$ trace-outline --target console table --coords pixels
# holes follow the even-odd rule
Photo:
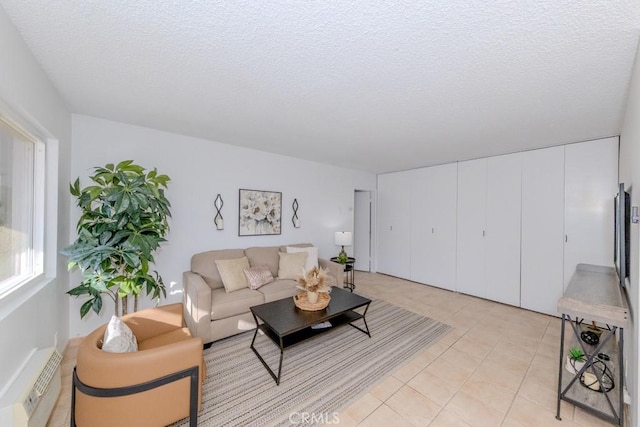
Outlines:
[[[629,311],[625,291],[619,284],[614,268],[584,264],[579,264],[562,298],[558,299],[558,311],[562,313],[557,408],[556,418],[560,420],[560,401],[564,400],[606,420],[622,426],[624,418],[624,403],[623,398],[624,376],[623,349],[623,331],[629,322]],[[565,327],[568,322],[574,333],[570,345],[580,347],[586,356],[586,364],[575,374],[565,371]],[[596,322],[606,327],[597,329],[600,334],[598,344],[589,345],[581,339],[581,333],[590,329],[586,326],[591,322]],[[598,383],[591,384],[597,391],[585,386],[583,378],[584,373],[593,374]],[[611,390],[606,390],[610,387],[602,370],[605,366],[610,371],[609,375],[613,383]]]

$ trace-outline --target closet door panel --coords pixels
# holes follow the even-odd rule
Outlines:
[[[618,177],[618,137],[580,143],[565,145],[565,232],[566,236],[564,285],[565,289],[574,272],[578,263],[613,266],[614,226],[614,198],[617,191]]]
[[[410,184],[409,176],[404,172],[378,175],[378,234],[377,271],[394,276],[409,279],[410,277],[410,237],[411,233],[410,194]]]
[[[458,195],[457,218],[457,250],[456,287],[459,292],[484,297],[486,292],[486,255],[485,239],[486,207],[486,193],[487,159],[458,162]]]
[[[431,177],[429,171],[430,168],[422,168],[408,172],[412,178],[411,195],[411,230],[410,243],[411,271],[410,280],[425,284],[431,284],[432,272],[433,245],[432,226],[432,220],[430,216],[430,211],[434,202],[431,198],[429,191]]]
[[[552,148],[530,151],[523,154],[522,184],[522,224],[521,265],[521,307],[531,310],[557,316],[557,301],[563,294],[564,254],[564,147],[554,147]]]
[[[453,163],[429,168],[427,183],[427,191],[430,202],[428,207],[429,217],[431,221],[431,246],[429,266],[429,284],[449,290],[456,290],[455,278],[456,274],[456,269],[457,187],[457,164]]]
[[[520,306],[520,245],[521,215],[521,153],[507,155],[488,158],[487,177],[486,250],[487,260],[486,297],[492,300],[516,306]]]
[[[411,280],[421,283],[451,290],[455,290],[456,241],[457,165],[453,163],[410,171],[413,184],[411,194],[412,223],[411,228]]]

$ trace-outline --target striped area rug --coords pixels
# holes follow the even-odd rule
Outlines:
[[[204,427],[319,425],[335,422],[334,414],[348,406],[368,391],[382,379],[450,331],[451,327],[428,318],[405,310],[380,300],[373,300],[366,317],[371,333],[371,338],[352,327],[344,325],[285,350],[281,382],[278,386],[249,347],[253,335],[253,331],[216,342],[205,352],[208,376],[204,384],[203,408],[199,414],[198,425]],[[276,373],[280,351],[265,335],[259,335],[255,346]],[[188,426],[187,418],[174,426]],[[362,326],[361,319],[355,325]]]

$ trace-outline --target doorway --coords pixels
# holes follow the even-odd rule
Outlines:
[[[354,267],[355,270],[371,272],[372,248],[372,233],[373,195],[371,191],[367,191],[355,190],[354,199],[355,197],[354,208],[354,239],[353,246],[355,262]]]

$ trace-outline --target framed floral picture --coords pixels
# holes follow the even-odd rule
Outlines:
[[[272,235],[277,235],[281,234],[281,223],[282,193],[279,192],[239,189],[239,236]]]

